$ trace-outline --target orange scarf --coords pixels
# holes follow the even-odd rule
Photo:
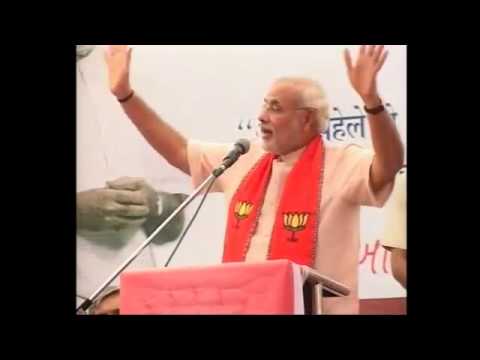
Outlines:
[[[318,229],[319,210],[323,178],[324,160],[324,146],[322,137],[318,136],[310,142],[287,177],[278,208],[269,246],[268,259],[287,259],[298,264],[312,266],[314,263]],[[252,236],[256,231],[261,210],[272,170],[272,166],[275,156],[270,153],[264,155],[252,168],[242,181],[232,199],[229,207],[224,246],[223,262],[240,262],[245,260]]]

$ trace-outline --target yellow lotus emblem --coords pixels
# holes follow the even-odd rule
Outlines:
[[[237,223],[236,226],[238,229],[239,223],[240,221],[248,217],[252,210],[254,206],[252,203],[242,201],[238,201],[240,202],[237,202],[234,208],[234,214],[237,219]]]
[[[308,213],[284,213],[283,215],[284,217],[283,222],[286,229],[292,232],[292,237],[288,239],[290,240],[288,241],[295,241],[297,240],[294,235],[296,234],[294,233],[300,231],[305,230],[309,215]]]

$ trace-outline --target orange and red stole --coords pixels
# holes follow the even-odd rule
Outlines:
[[[324,145],[322,137],[318,136],[308,144],[287,177],[277,211],[268,252],[268,259],[287,259],[301,265],[313,266],[317,239],[319,212],[323,179],[324,159]],[[223,262],[239,262],[244,261],[252,238],[256,230],[260,213],[272,171],[272,165],[275,158],[273,154],[268,153],[263,156],[252,168],[242,181],[232,198],[229,206],[224,246]]]

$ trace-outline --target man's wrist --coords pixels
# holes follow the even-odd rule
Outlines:
[[[364,106],[368,109],[373,109],[378,107],[382,105],[382,101],[380,97],[378,95],[374,95],[374,96],[365,97],[362,99],[364,103]]]
[[[124,103],[131,99],[134,95],[135,93],[133,89],[130,89],[128,93],[126,93],[126,95],[119,96],[115,97],[118,99],[116,100],[120,102],[120,103]]]

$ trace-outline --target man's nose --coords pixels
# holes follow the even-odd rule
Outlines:
[[[258,121],[262,124],[267,123],[269,120],[268,114],[266,110],[262,110],[259,115],[258,117]]]

